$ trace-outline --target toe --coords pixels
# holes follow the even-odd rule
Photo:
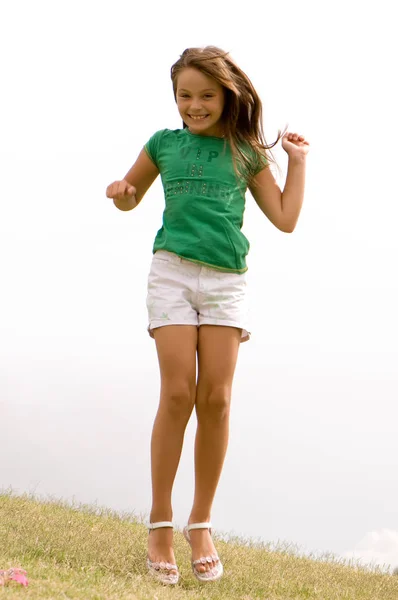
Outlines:
[[[214,561],[214,559],[211,564],[209,566],[209,570],[213,570],[216,566],[218,561]]]
[[[198,565],[197,564],[196,569],[199,573],[205,573],[206,571],[207,570],[205,565]]]
[[[210,560],[212,561],[207,560],[206,567],[206,571],[209,571],[213,569],[214,565],[215,564],[213,560]]]
[[[204,560],[200,559],[196,562],[195,561],[195,566],[196,570],[200,573],[205,573],[207,570],[207,564]]]

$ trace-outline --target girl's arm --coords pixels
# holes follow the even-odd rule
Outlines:
[[[274,225],[283,232],[291,233],[295,228],[301,209],[304,196],[306,157],[310,146],[301,135],[286,133],[282,140],[282,145],[289,156],[288,170],[284,189],[282,193],[269,168],[265,168],[254,177],[249,186],[250,191],[261,210]]]
[[[136,207],[160,172],[143,148],[136,161],[122,181],[117,181],[108,186],[106,193],[107,197],[112,198],[116,207],[123,211],[130,210]]]
[[[139,203],[149,188],[155,180],[159,173],[159,170],[149,157],[145,149],[143,147],[136,161],[124,178],[127,182],[136,188],[136,196],[137,204]]]

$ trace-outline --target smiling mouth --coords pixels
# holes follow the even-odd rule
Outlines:
[[[188,115],[191,119],[196,120],[202,120],[208,117],[210,115]]]

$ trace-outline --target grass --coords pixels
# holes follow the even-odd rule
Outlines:
[[[180,531],[175,533],[175,549],[181,575],[179,584],[173,588],[162,587],[148,576],[145,568],[147,533],[145,526],[133,516],[85,505],[73,506],[54,500],[43,501],[28,495],[18,496],[9,491],[1,491],[0,496],[0,568],[20,567],[28,571],[29,585],[26,589],[12,581],[8,587],[0,587],[0,599],[61,600],[73,599],[92,600],[211,600],[398,600],[398,577],[387,574],[375,568],[369,569],[340,561],[331,557],[317,560],[297,555],[288,550],[272,550],[254,543],[235,540],[225,541],[217,539],[217,548],[225,566],[225,576],[218,582],[202,585],[194,579],[190,567],[188,547]]]

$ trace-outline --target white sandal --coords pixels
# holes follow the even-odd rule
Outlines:
[[[149,555],[147,558],[147,565],[149,573],[153,576],[156,580],[165,585],[174,585],[178,583],[179,578],[179,574],[177,565],[166,562],[154,562],[150,560]],[[155,529],[169,527],[173,528],[172,522],[165,522],[148,523],[148,528],[149,532]],[[172,569],[178,572],[174,574],[166,571],[171,571]]]
[[[216,581],[216,580],[220,579],[223,574],[223,566],[217,554],[213,554],[205,557],[201,557],[198,559],[191,562],[193,573],[198,580],[202,582]],[[185,538],[192,548],[189,532],[192,530],[203,529],[209,529],[210,535],[212,525],[209,523],[196,523],[187,525],[184,529],[183,532]],[[196,566],[200,564],[205,565],[212,562],[216,563],[214,567],[208,571],[202,572],[197,571]]]

